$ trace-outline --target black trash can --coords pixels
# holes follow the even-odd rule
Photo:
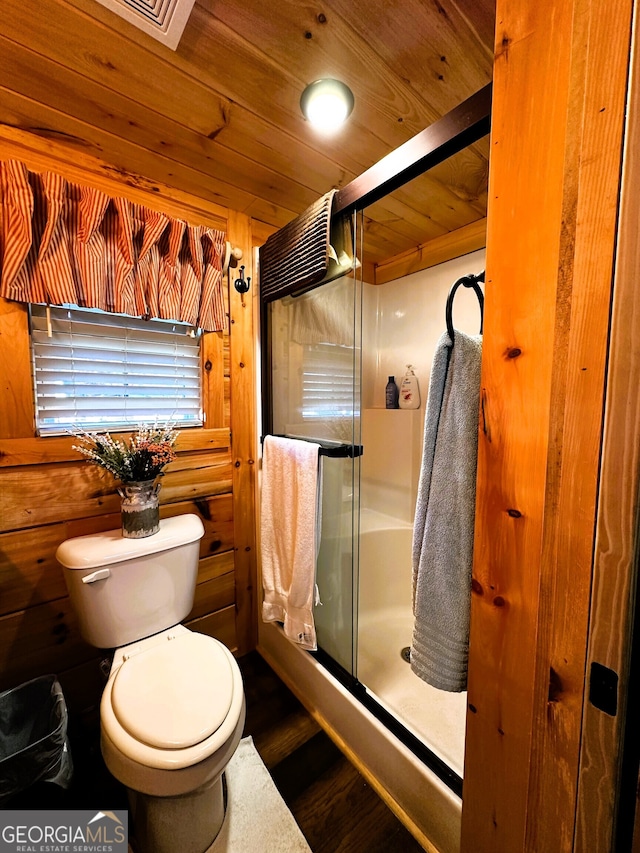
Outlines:
[[[0,808],[17,795],[39,782],[50,782],[64,789],[68,788],[73,774],[73,768],[67,735],[68,713],[61,687],[55,675],[46,675],[0,693]]]

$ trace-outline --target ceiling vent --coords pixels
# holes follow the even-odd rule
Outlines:
[[[196,0],[96,0],[101,4],[143,31],[155,38],[171,49],[175,50],[179,42]]]

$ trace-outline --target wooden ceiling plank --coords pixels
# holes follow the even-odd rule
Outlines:
[[[283,4],[260,4],[253,0],[252,14],[248,19],[243,15],[247,5],[237,0],[226,1],[223,7],[208,0],[203,0],[195,6],[177,50],[171,55],[174,65],[193,75],[193,66],[198,65],[198,79],[209,83],[234,104],[243,103],[237,81],[249,58],[241,42],[257,42],[261,47],[253,53],[263,61],[273,53],[264,49],[265,38],[275,19],[281,28],[284,20],[273,16]],[[494,12],[492,0],[484,0],[479,4],[466,2],[449,0],[458,17],[460,26],[468,28],[470,36],[465,48],[467,67],[473,67],[476,54],[491,56]],[[91,5],[91,19],[137,43],[149,52],[166,59],[168,53],[164,47],[99,5]],[[352,14],[341,20],[336,0],[330,0],[323,6],[332,22],[329,52],[352,55],[354,33],[357,29]],[[371,67],[375,67],[383,81],[391,76],[406,86],[410,98],[418,105],[420,101],[392,67],[382,65],[377,52],[370,49],[370,33],[365,33],[360,49],[367,49],[367,62],[356,66],[356,77],[362,76],[362,66],[369,72]],[[416,132],[439,115],[430,106],[428,97],[419,109],[420,119],[415,128],[410,128],[404,138]],[[281,30],[285,50],[283,60],[277,65],[271,63],[274,70],[285,71],[290,78],[292,40]],[[487,81],[479,75],[469,90],[462,91],[439,111],[444,113]],[[85,14],[86,0],[65,0],[65,5]],[[294,17],[295,35],[306,42],[313,40],[304,36],[311,30],[300,25]],[[209,33],[206,21],[202,16],[210,16],[214,11],[218,25]],[[222,65],[226,66],[227,74],[223,82],[219,75],[212,76],[211,69],[221,70]],[[313,22],[318,36],[318,16],[306,12],[306,17]],[[308,82],[310,75],[305,69],[296,82]],[[373,86],[373,102],[378,100],[380,92]],[[337,29],[345,35],[338,45],[336,38]],[[422,42],[428,35],[430,25],[420,34]],[[301,4],[290,4],[295,16]],[[371,21],[369,6],[363,20]],[[435,3],[434,16],[442,14]],[[478,40],[485,46],[478,54]],[[297,95],[293,112],[297,116]],[[216,39],[212,52],[211,35]],[[317,140],[312,137],[312,143],[317,146]],[[261,96],[267,90],[260,88]],[[251,77],[256,69],[251,67]]]
[[[198,45],[204,39],[215,36],[217,43],[233,43],[233,54],[238,65],[261,69],[265,62],[272,66],[265,82],[271,99],[275,99],[293,114],[295,123],[291,130],[295,136],[313,147],[321,146],[340,162],[345,148],[342,136],[347,132],[358,139],[356,147],[366,158],[355,171],[360,172],[442,115],[412,90],[407,81],[382,62],[366,38],[359,38],[340,15],[327,13],[327,23],[319,26],[310,15],[316,26],[309,30],[299,5],[291,2],[266,5],[260,0],[235,0],[214,6],[209,0],[204,0],[194,8],[191,19],[198,32]],[[350,84],[356,99],[356,105],[348,127],[335,137],[319,137],[307,122],[302,121],[298,104],[303,87],[314,79],[325,76],[339,77]],[[474,85],[453,96],[444,113],[488,82],[480,75]],[[287,75],[294,87],[278,85],[278,91],[272,91],[274,73]],[[238,84],[237,75],[225,95],[235,100],[234,90]],[[188,27],[184,37],[187,43],[192,30]],[[213,7],[215,14],[207,13]]]
[[[59,0],[40,0],[40,12],[36,20],[21,0],[6,0],[3,19],[3,33],[7,38],[20,43],[112,91],[125,92],[130,99],[197,131],[207,137],[218,135],[229,122],[229,100],[233,99],[234,104],[264,103],[264,114],[273,125],[289,131],[288,150],[295,151],[305,133],[306,125],[298,106],[300,84],[289,82],[291,76],[286,68],[275,69],[266,56],[257,57],[247,44],[232,33],[214,28],[215,20],[194,10],[189,25],[197,50],[190,43],[186,32],[179,53],[171,54],[171,62],[164,56],[156,55],[146,44],[153,39],[137,39],[138,45],[119,33],[126,23],[112,16],[115,29],[108,29],[88,15]],[[348,167],[356,174],[366,167],[369,156],[375,161],[388,150],[387,145],[366,128],[361,127],[358,152],[371,148],[371,154],[354,160]],[[328,147],[328,155],[336,159],[338,152]],[[317,137],[310,140],[318,146]]]
[[[409,184],[402,192],[389,196],[367,209],[367,213],[371,218],[391,227],[416,245],[447,230],[445,226],[434,221],[437,214],[431,206],[425,213],[425,198],[436,199],[445,188],[437,185],[428,187],[416,184],[415,192]],[[221,142],[223,138],[236,141],[238,148],[252,159],[261,162],[269,161],[272,168],[281,171],[291,165],[291,153],[283,134],[267,132],[265,123],[258,117],[243,110],[241,121],[235,122],[233,129],[227,128],[217,137],[216,142]],[[340,167],[323,154],[307,147],[304,153],[304,184],[313,188],[316,198],[331,188],[340,188],[356,177],[356,173],[348,172]],[[457,169],[453,168],[444,173],[448,182],[447,204],[460,203],[461,199],[455,195],[459,190],[460,182],[456,179]],[[486,211],[486,202],[483,197],[480,209],[476,202],[470,202],[470,207],[465,210],[465,221],[471,221]],[[473,186],[478,185],[477,174],[486,171],[486,162],[478,162],[478,172],[473,174]],[[447,209],[447,219],[452,214],[450,205]],[[462,223],[456,220],[453,227]],[[486,197],[486,175],[484,192]],[[449,168],[445,162],[443,169]]]
[[[9,97],[4,120],[63,136],[82,126],[87,129],[73,145],[86,144],[116,168],[136,172],[249,214],[276,227],[286,223],[329,187],[342,187],[410,134],[426,125],[436,109],[377,54],[367,33],[354,36],[350,28],[353,14],[340,9],[342,0],[331,0],[321,16],[292,0],[267,9],[256,0],[232,0],[221,7],[208,0],[197,4],[177,51],[172,52],[99,5],[80,0],[41,0],[37,19],[17,0],[6,0],[3,34],[10,80],[5,83],[23,98]],[[480,188],[486,165],[486,153],[475,148],[457,162],[447,163],[424,178],[423,186],[407,187],[368,210],[368,242],[376,260],[417,245],[483,215],[485,199]],[[316,71],[334,62],[334,67],[362,78],[361,118],[332,140],[314,136],[298,110],[299,89]],[[446,10],[473,39],[475,12],[462,7],[465,0],[447,0]],[[131,163],[123,158],[126,152],[136,152]]]
[[[285,0],[275,4],[266,4],[261,0],[231,0],[222,4],[201,0],[196,8],[194,22],[200,14],[210,16],[212,26],[217,29],[219,21],[228,29],[247,42],[247,49],[254,45],[255,55],[266,54],[281,66],[286,66],[301,92],[305,85],[320,77],[334,77],[344,80],[354,91],[357,106],[365,102],[381,114],[389,125],[387,142],[394,147],[415,133],[426,123],[431,123],[439,117],[439,113],[411,90],[393,71],[346,20],[330,8],[332,4],[325,4],[322,23],[312,7]],[[363,67],[367,69],[367,75],[358,73]]]
[[[358,209],[383,198],[417,177],[428,178],[428,170],[487,134],[490,120],[491,86],[487,85],[484,89],[478,92],[378,162],[337,193],[334,203],[334,212]]]
[[[385,250],[380,246],[373,250],[375,254],[369,259],[378,264],[386,263],[389,258],[407,251],[417,251],[422,244],[442,238],[459,229],[466,227],[480,219],[484,218],[484,210],[480,209],[480,213],[469,213],[466,217],[456,216],[451,218],[452,227],[446,228],[434,221],[429,221],[426,228],[423,222],[420,227],[415,227],[410,231],[404,220],[388,220],[386,211],[378,209],[378,204],[365,207],[365,214],[366,218],[365,239],[378,235],[384,240]],[[428,196],[421,196],[421,204],[425,210],[429,210],[432,199]],[[370,242],[366,248],[373,248]]]
[[[408,242],[408,246],[416,246],[423,242],[436,237],[447,232],[447,228],[433,220],[429,215],[425,214],[416,222],[412,222],[404,216],[405,212],[414,212],[405,205],[398,203],[397,212],[393,213],[388,205],[384,204],[386,199],[381,202],[365,207],[365,216],[374,223],[376,227],[388,229],[396,235],[398,245],[402,242]]]
[[[488,41],[481,42],[469,24],[480,15],[469,6],[466,17],[462,15],[453,0],[441,0],[437,3],[425,3],[420,0],[403,0],[402,14],[398,14],[397,7],[391,3],[372,3],[367,0],[331,0],[331,8],[345,18],[350,29],[366,39],[370,47],[388,67],[393,69],[418,96],[434,106],[436,114],[430,123],[443,115],[491,80],[493,60],[493,26]]]
[[[30,6],[18,0],[5,0],[2,28],[5,37],[98,83],[104,88],[127,94],[131,100],[142,104],[206,135],[220,130],[226,123],[227,101],[192,75],[188,75],[168,61],[154,56],[142,47],[105,28],[90,16],[79,12],[60,0],[38,0],[39,12],[35,17]]]
[[[379,263],[393,254],[398,243],[395,235],[387,229],[365,216],[364,219],[364,227],[362,255],[365,260],[373,262],[375,264]]]
[[[416,181],[415,187],[409,189],[405,186],[393,194],[396,203],[401,206],[406,215],[410,215],[410,211],[420,212],[443,231],[450,231],[486,215],[486,191],[478,201],[471,202],[451,195],[443,196],[434,191],[432,183],[426,181],[422,178]],[[367,206],[367,211],[375,209],[377,204],[382,204],[387,210],[389,206],[385,198],[379,202]],[[421,235],[422,242],[432,232],[429,228]]]
[[[430,222],[418,238],[419,243],[436,234],[431,227],[435,224],[445,231],[453,230],[486,214],[488,183],[488,161],[480,162],[475,158],[468,158],[467,148],[406,184],[394,193],[367,207],[367,213],[373,216],[380,203],[386,209],[393,207],[404,220],[411,222],[417,220],[423,225],[425,216]],[[436,182],[433,178],[435,172],[443,179]]]
[[[470,32],[483,44],[489,49],[493,62],[493,49],[495,33],[496,5],[495,0],[450,0],[467,24]]]

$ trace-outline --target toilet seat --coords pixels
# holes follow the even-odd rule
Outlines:
[[[113,711],[118,722],[129,735],[148,746],[160,749],[185,749],[200,743],[219,729],[229,713],[233,691],[233,680],[230,664],[220,645],[204,635],[188,632],[177,636],[169,635],[166,640],[125,658],[115,675],[111,693]],[[171,700],[167,701],[167,686],[171,684]]]
[[[231,652],[220,642],[206,635],[198,634],[180,625],[133,645],[133,653],[129,654],[127,648],[121,649],[122,663],[114,669],[104,690],[101,702],[101,725],[103,733],[124,756],[140,765],[150,768],[173,770],[190,767],[225,749],[228,741],[236,736],[238,726],[244,711],[244,695],[241,675]],[[150,685],[149,695],[145,693],[144,684]],[[198,702],[194,701],[198,690]]]

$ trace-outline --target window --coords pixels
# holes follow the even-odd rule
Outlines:
[[[174,321],[142,319],[72,306],[50,307],[51,333],[49,337],[46,305],[32,305],[30,314],[37,434],[42,435],[62,434],[76,426],[89,430],[126,429],[142,423],[164,422],[169,420],[179,427],[202,426],[200,348],[200,336],[194,334],[191,325]]]
[[[303,419],[332,419],[352,417],[354,406],[354,347],[326,343],[303,345],[302,366],[302,402],[301,411]]]

